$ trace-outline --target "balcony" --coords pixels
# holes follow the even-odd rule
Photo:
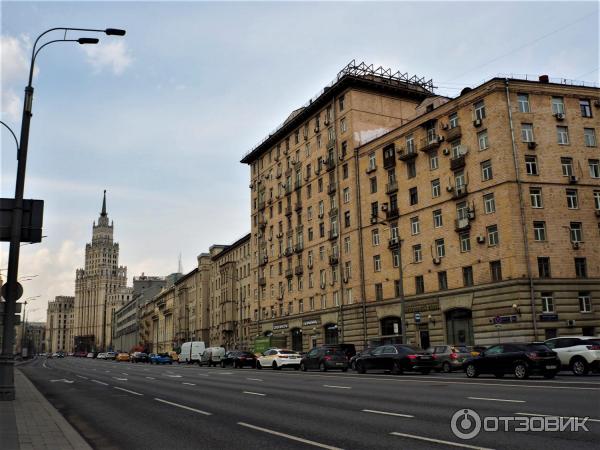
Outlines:
[[[258,225],[259,229],[264,230],[266,227],[267,223],[266,219],[262,218],[261,217],[258,221]]]
[[[434,133],[434,135],[421,139],[421,143],[420,150],[424,152],[427,152],[438,148],[444,139],[442,136],[436,135]]]
[[[268,262],[268,256],[264,255],[261,258],[259,255],[259,266],[263,266],[267,264]]]
[[[335,137],[330,139],[329,139],[327,143],[327,149],[334,148],[335,146],[335,141],[336,143]]]
[[[468,230],[471,228],[470,221],[468,217],[466,218],[456,219],[455,222],[455,231],[460,232]]]
[[[325,163],[325,167],[327,171],[331,171],[332,170],[336,167],[336,163],[335,158],[328,158],[324,161]]]
[[[465,165],[466,161],[465,162],[466,157],[465,154],[461,154],[461,155],[454,157],[450,159],[450,167],[452,171],[454,171],[462,169]]]
[[[413,147],[409,149],[405,149],[403,148],[399,150],[399,154],[398,158],[402,161],[409,161],[417,157],[418,153],[414,145]]]
[[[329,217],[334,217],[338,215],[338,208],[334,208],[336,207],[332,208],[331,208],[329,212]]]
[[[298,212],[302,210],[302,203],[303,202],[299,201],[295,203],[294,209],[297,213]]]
[[[293,248],[291,247],[286,247],[283,252],[283,256],[291,256],[293,253]]]
[[[330,230],[329,233],[329,240],[334,240],[338,238],[338,231],[336,230]]]
[[[328,185],[327,192],[329,195],[333,195],[336,191],[336,185],[332,183]]]
[[[399,209],[397,208],[391,208],[386,211],[386,219],[389,220],[397,219],[399,216]]]
[[[384,157],[383,165],[384,169],[389,169],[395,167],[396,163],[395,152],[394,152],[391,157]]]
[[[294,190],[296,190],[300,189],[302,185],[301,181],[296,181],[294,184]]]
[[[294,272],[296,276],[301,276],[303,273],[303,267],[301,265],[297,265],[299,266],[296,266]]]
[[[338,256],[334,255],[330,255],[329,258],[329,264],[333,266],[337,265],[339,263],[339,259]]]
[[[453,188],[452,193],[452,198],[455,200],[461,199],[468,195],[467,185],[461,185]]]
[[[398,191],[398,185],[397,181],[395,181],[388,184],[386,184],[386,194],[390,195]]]
[[[368,166],[365,172],[367,173],[365,174],[369,174],[377,170],[377,166],[376,165],[374,166]]]
[[[295,252],[298,253],[302,252],[304,249],[303,243],[297,243],[294,248]]]
[[[292,278],[293,276],[293,270],[290,268],[289,268],[285,270],[285,277],[288,278]]]
[[[446,140],[448,141],[452,141],[461,137],[462,133],[461,128],[460,126],[456,126],[453,128],[449,129],[446,133]]]
[[[258,281],[259,286],[265,286],[266,284],[266,277],[260,277],[259,276]]]
[[[397,237],[392,237],[394,238],[390,238],[388,242],[388,248],[393,249],[397,249],[400,245],[400,239]]]

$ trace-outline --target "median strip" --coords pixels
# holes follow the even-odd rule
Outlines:
[[[414,416],[412,415],[397,413],[381,411],[367,409],[363,409],[362,412],[366,412],[371,413],[385,415],[400,417],[409,418],[414,418]]]
[[[253,395],[261,396],[265,396],[267,395],[263,393],[259,393],[250,391],[243,391],[244,394]]]
[[[413,439],[442,444],[450,446],[465,448],[479,450],[493,450],[493,449],[465,444],[448,441],[431,438],[403,433],[396,432],[392,432],[391,435]]]
[[[142,396],[143,394],[133,391],[126,389],[120,387],[114,386],[114,388],[122,391],[130,393],[135,395]]]
[[[525,401],[523,400],[500,399],[494,398],[489,398],[471,397],[466,397],[469,399],[474,400],[493,401],[502,402],[521,403],[525,403]]]
[[[212,415],[212,413],[211,413],[193,408],[183,405],[165,400],[157,398],[154,398],[154,400],[167,404],[194,412],[205,415]]]
[[[242,422],[238,422],[238,425],[267,433],[292,440],[310,445],[317,447],[326,449],[331,450],[342,450],[342,449],[313,441],[302,438],[284,433],[269,429],[260,427],[246,423]]]

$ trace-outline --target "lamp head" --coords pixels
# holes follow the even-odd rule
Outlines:
[[[76,41],[81,45],[90,44],[97,44],[99,43],[99,39],[95,38],[80,38]]]
[[[113,28],[109,28],[105,29],[105,34],[108,35],[123,36],[126,34],[126,30]]]

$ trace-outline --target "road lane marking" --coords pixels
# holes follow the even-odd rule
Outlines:
[[[363,409],[362,412],[365,412],[377,414],[394,416],[408,418],[414,418],[414,416],[412,415],[397,413],[381,411],[367,409]]]
[[[130,374],[126,373],[122,373],[122,375],[126,375],[126,376]]]
[[[86,380],[90,378],[83,376],[79,375],[75,375],[78,377]]]
[[[550,417],[558,417],[567,419],[576,418],[578,417],[574,416],[562,416],[546,414],[523,413],[522,413],[518,412],[513,414],[518,415],[529,416]],[[593,419],[587,418],[587,421],[594,422],[600,422],[600,419]]]
[[[179,375],[166,375],[166,376],[174,378],[180,378],[183,376]]]
[[[195,386],[197,385],[195,383],[183,382],[181,383],[185,385]]]
[[[256,381],[263,381],[262,379],[254,378],[246,378],[247,380]]]
[[[471,449],[482,450],[493,450],[493,449],[465,444],[448,441],[431,438],[415,435],[403,433],[396,432],[392,432],[391,435],[409,438],[419,440],[447,445],[452,446]]]
[[[113,379],[121,381],[127,381],[128,379],[126,378],[112,377]]]
[[[494,398],[490,398],[472,397],[467,397],[468,399],[475,400],[493,401],[502,402],[522,403],[525,403],[525,401],[523,400],[500,399]]]
[[[300,442],[317,447],[326,449],[331,450],[342,450],[342,449],[317,442],[309,440],[295,436],[269,429],[260,427],[243,422],[238,422],[238,425],[260,431],[270,434],[282,437],[299,442]]]
[[[92,379],[91,381],[96,383],[99,384],[103,385],[108,386],[108,383],[107,383],[100,381]]]
[[[114,387],[114,388],[122,391],[130,393],[135,395],[142,396],[143,394],[130,390],[115,386]]]
[[[177,407],[195,412],[200,414],[207,415],[212,415],[212,413],[211,413],[193,408],[183,405],[165,400],[157,398],[154,398],[154,400],[167,404]]]
[[[323,385],[323,387],[331,388],[344,389],[351,389],[351,387],[347,386],[329,385]]]
[[[219,372],[221,371],[217,372],[218,373],[224,375],[231,375],[234,373],[230,372]]]
[[[50,368],[46,365],[46,361],[44,361],[42,365],[43,365],[44,368],[48,369]]]
[[[74,383],[74,381],[66,379],[52,379],[54,380],[50,380],[50,382],[62,382],[70,384]]]
[[[267,395],[263,393],[259,393],[250,391],[243,391],[244,394],[254,395],[261,396],[265,396]]]

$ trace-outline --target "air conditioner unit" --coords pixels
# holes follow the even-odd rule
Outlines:
[[[249,188],[252,189],[253,189],[254,185],[254,183],[253,182],[249,184]]]
[[[481,235],[478,235],[476,239],[477,243],[483,244],[484,242],[485,244],[485,236]]]
[[[447,130],[449,129],[449,125],[445,123],[444,123],[441,128],[443,129],[441,130]]]
[[[330,124],[330,121],[327,117],[324,121],[324,125],[327,126]]]
[[[439,257],[435,257],[434,259],[433,257],[433,262],[435,265],[439,265],[441,263],[441,259]]]
[[[554,116],[557,120],[561,121],[564,120],[565,116],[564,113],[555,113]]]
[[[482,124],[482,120],[480,119],[475,119],[473,122],[474,127],[480,127]]]
[[[450,185],[446,187],[447,192],[452,192],[454,189],[455,188],[451,185]]]
[[[320,283],[320,287],[321,289],[325,289],[326,285],[326,283]]]
[[[566,321],[566,325],[569,327],[571,327],[575,326],[576,322],[574,319],[570,319]]]
[[[325,157],[324,156],[321,160],[321,162],[323,165],[327,165],[328,161],[329,160]]]
[[[443,155],[448,156],[450,153],[450,149],[448,148],[444,148],[443,151]]]
[[[371,217],[370,220],[371,224],[377,224],[378,220],[377,217]]]
[[[577,176],[573,175],[570,175],[569,178],[569,182],[570,184],[574,184],[577,183],[578,179]]]
[[[317,125],[314,129],[314,132],[317,133],[321,130],[320,129]]]
[[[537,144],[535,141],[531,141],[526,145],[528,145],[528,149],[533,150],[536,148]]]
[[[385,212],[388,211],[388,205],[389,204],[385,203],[381,205],[381,210]]]
[[[473,220],[475,217],[475,210],[473,209],[469,209],[467,213],[467,218],[471,220]]]
[[[580,242],[576,241],[573,241],[572,244],[573,249],[578,250],[580,247]]]

